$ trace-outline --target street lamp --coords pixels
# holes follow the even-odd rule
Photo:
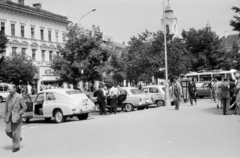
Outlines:
[[[79,21],[79,26],[81,22],[81,19],[92,12],[96,11],[96,9],[93,9],[87,13],[80,18]]]
[[[165,81],[166,79],[165,84],[165,91],[166,89],[165,94],[165,106],[170,106],[170,99],[169,90],[168,75],[168,67],[167,52],[167,48],[166,37],[166,33],[165,18],[165,5],[164,1],[166,0],[163,0],[163,14],[164,30],[164,44],[165,60]]]

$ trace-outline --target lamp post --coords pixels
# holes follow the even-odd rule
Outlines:
[[[164,30],[164,44],[165,60],[165,81],[166,79],[165,84],[165,91],[166,89],[165,96],[165,106],[170,106],[170,99],[169,90],[168,75],[168,62],[167,57],[168,59],[167,54],[167,48],[166,37],[166,33],[165,18],[165,5],[164,1],[166,0],[163,0],[163,14]]]
[[[83,18],[92,12],[96,11],[96,9],[93,9],[87,13],[80,18],[79,21],[79,26],[81,23],[81,19]]]

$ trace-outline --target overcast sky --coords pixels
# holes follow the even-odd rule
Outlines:
[[[77,22],[79,18],[94,8],[98,9],[82,19],[81,23],[84,27],[89,28],[94,24],[100,27],[101,31],[105,34],[112,37],[114,41],[121,43],[122,42],[128,42],[132,36],[134,36],[145,31],[146,29],[150,31],[156,31],[161,29],[161,24],[160,20],[163,16],[163,0],[25,0],[25,4],[30,6],[34,3],[42,3],[43,9],[59,14],[68,16],[70,21]],[[229,26],[229,22],[235,13],[231,9],[232,6],[236,6],[240,7],[240,0],[170,0],[170,5],[174,11],[174,15],[178,18],[178,31],[180,35],[183,29],[188,30],[192,28],[200,29],[206,26],[207,21],[209,21],[213,31],[215,31],[221,38],[227,30],[229,34],[235,34],[238,32],[233,32],[231,26]],[[165,0],[165,6],[169,1]],[[17,2],[17,0],[12,1]]]

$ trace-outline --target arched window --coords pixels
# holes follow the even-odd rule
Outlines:
[[[169,25],[166,25],[166,33],[169,34],[170,32],[170,30]]]

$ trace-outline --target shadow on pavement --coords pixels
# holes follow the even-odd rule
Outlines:
[[[6,150],[12,150],[13,148],[13,146],[4,146],[3,148]]]
[[[209,113],[211,113],[215,115],[223,115],[223,109],[217,109],[217,107],[213,107],[209,108],[203,110]],[[232,115],[235,114],[235,110],[229,110],[228,113],[228,115]]]

